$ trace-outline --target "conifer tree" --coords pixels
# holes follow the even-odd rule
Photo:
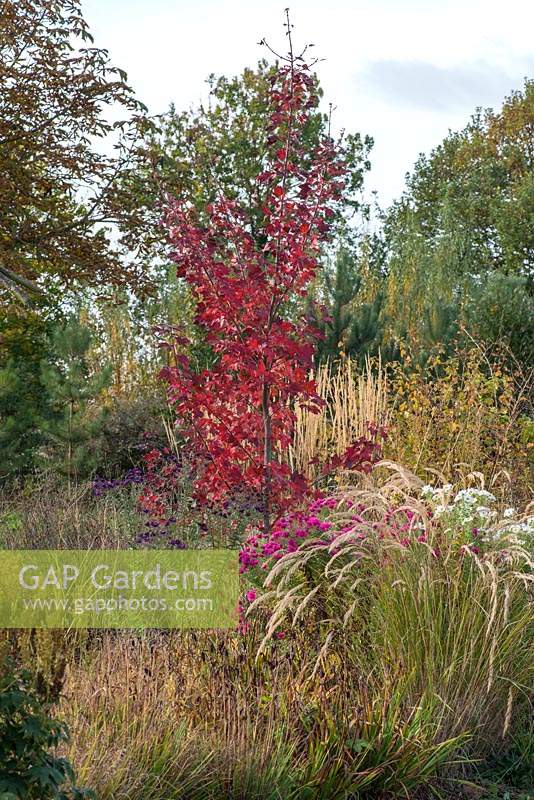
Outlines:
[[[315,358],[318,363],[328,360],[333,361],[341,356],[348,356],[363,362],[366,356],[377,354],[381,344],[381,320],[380,316],[383,300],[383,294],[379,286],[373,287],[369,285],[372,281],[367,280],[362,269],[362,252],[355,253],[343,246],[337,253],[333,265],[327,265],[323,271],[322,282],[319,292],[327,312],[325,320],[313,313],[313,304],[310,310],[323,337],[318,344]]]
[[[47,415],[47,397],[41,382],[41,364],[48,356],[47,322],[35,314],[18,315],[7,312],[0,321],[0,481],[29,473],[36,467],[35,456],[41,443],[40,420]]]
[[[53,335],[53,362],[43,366],[41,378],[44,388],[50,399],[51,417],[42,423],[46,443],[42,455],[42,464],[66,477],[70,484],[89,475],[96,464],[95,441],[103,427],[104,411],[95,409],[96,401],[111,380],[111,370],[107,367],[95,374],[90,375],[87,356],[92,341],[89,329],[79,324],[76,319],[72,319],[65,325],[56,329]]]
[[[36,408],[26,390],[28,384],[27,377],[22,369],[14,361],[10,362],[0,369],[0,454],[1,459],[0,480],[11,478],[14,474],[23,473],[29,471],[33,462],[33,455],[39,439],[35,416]]]
[[[361,281],[357,269],[355,260],[346,249],[342,248],[337,253],[333,267],[326,267],[323,272],[323,286],[324,298],[328,316],[326,322],[322,325],[324,339],[318,344],[317,359],[322,360],[339,356],[345,349],[346,336],[351,326],[352,312],[352,307],[361,285]]]

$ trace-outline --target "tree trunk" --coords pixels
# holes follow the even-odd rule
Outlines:
[[[264,382],[263,389],[262,408],[264,431],[264,451],[263,458],[264,474],[263,497],[263,519],[264,533],[269,536],[270,530],[270,502],[271,482],[270,463],[272,459],[272,444],[271,417],[269,391],[269,386],[267,382]]]

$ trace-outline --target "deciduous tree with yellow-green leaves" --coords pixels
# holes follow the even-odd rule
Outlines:
[[[93,40],[81,13],[79,0],[4,0],[0,6],[0,249],[0,299],[4,304],[16,297],[20,302],[40,293],[49,298],[66,287],[90,285],[105,293],[109,286],[129,284],[140,288],[145,281],[132,260],[120,258],[117,247],[113,245],[109,227],[116,226],[119,233],[136,224],[137,216],[132,208],[125,210],[116,201],[115,187],[120,176],[135,154],[135,140],[146,122],[145,110],[128,85],[125,72],[111,64],[107,51],[93,46]]]

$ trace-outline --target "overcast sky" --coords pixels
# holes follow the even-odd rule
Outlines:
[[[317,67],[327,101],[336,105],[336,127],[371,135],[376,142],[371,155],[372,169],[366,180],[366,195],[377,189],[380,205],[385,205],[402,191],[405,173],[411,169],[418,154],[437,145],[450,130],[462,129],[477,106],[498,107],[506,94],[521,87],[525,77],[534,77],[534,2],[528,0],[332,0],[293,0],[290,5],[297,43],[314,42],[316,55],[326,59]],[[266,0],[81,0],[97,46],[107,47],[114,63],[127,70],[130,83],[153,113],[164,111],[172,101],[182,110],[206,97],[205,79],[209,73],[232,75],[253,64],[266,53],[257,43],[264,35],[275,48],[284,48],[283,3]]]

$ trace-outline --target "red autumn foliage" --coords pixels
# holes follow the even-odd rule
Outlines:
[[[365,473],[369,473],[375,464],[380,460],[382,453],[382,448],[378,438],[386,438],[386,433],[385,429],[370,428],[370,435],[371,438],[360,436],[349,445],[341,455],[334,455],[327,462],[323,464],[320,475],[325,477],[339,471],[350,470]]]
[[[317,271],[320,246],[327,238],[336,207],[343,199],[345,167],[343,147],[325,136],[311,155],[303,151],[300,134],[318,103],[315,81],[309,67],[291,52],[272,81],[268,147],[263,171],[256,177],[264,196],[260,229],[237,203],[221,196],[208,207],[208,224],[201,226],[192,209],[180,201],[171,200],[166,221],[178,275],[190,285],[197,302],[196,322],[215,355],[215,365],[197,374],[183,353],[187,340],[177,334],[171,344],[177,365],[162,370],[181,433],[191,450],[199,456],[195,491],[200,500],[219,501],[239,490],[261,496],[265,529],[269,529],[271,518],[302,498],[309,488],[303,476],[291,472],[282,457],[292,440],[295,401],[315,410],[323,404],[309,375],[317,332],[303,315],[295,314],[296,301],[305,295]]]

